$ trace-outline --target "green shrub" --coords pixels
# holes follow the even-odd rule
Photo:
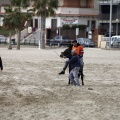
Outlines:
[[[0,26],[0,35],[3,35],[7,37],[8,35],[9,37],[9,30],[6,30],[4,27]],[[12,30],[12,35],[13,35],[17,32],[15,30]]]

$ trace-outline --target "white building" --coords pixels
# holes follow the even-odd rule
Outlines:
[[[65,24],[73,24],[86,25],[87,27],[87,31],[89,31],[94,30],[98,28],[98,21],[99,7],[98,0],[74,0],[74,3],[73,0],[59,0],[59,7],[57,11],[56,12],[56,16],[54,17],[50,17],[46,19],[46,34],[47,32],[46,38],[49,39],[55,35],[57,30]],[[40,17],[36,16],[33,16],[30,26],[37,29],[38,28],[40,27]],[[2,16],[4,13],[4,8],[6,5],[10,5],[10,4],[9,0],[4,0],[4,3],[2,0],[0,3],[0,16]],[[1,17],[0,18],[0,25],[2,25],[2,21],[3,17]],[[31,1],[31,5],[32,7],[32,3]],[[25,11],[24,9],[23,11]]]

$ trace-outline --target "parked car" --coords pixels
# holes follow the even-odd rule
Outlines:
[[[69,45],[71,42],[71,40],[69,36],[55,36],[52,40],[51,38],[49,45],[51,46],[55,45],[59,46],[64,45]]]
[[[6,43],[7,42],[7,38],[3,35],[0,35],[0,43]]]
[[[77,38],[77,42],[83,46],[86,47],[95,47],[95,42],[90,40],[91,39],[85,38]]]
[[[112,36],[111,39],[111,46],[120,46],[120,36]]]

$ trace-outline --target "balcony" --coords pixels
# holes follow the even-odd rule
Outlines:
[[[70,8],[64,7],[59,7],[57,11],[55,12],[59,15],[63,15],[70,16],[78,16],[76,15],[81,16],[83,15],[84,16],[97,16],[99,14],[99,10],[98,10],[91,8],[72,8],[68,7]]]
[[[98,17],[99,20],[102,21],[108,21],[109,23],[110,15],[111,14],[99,14]],[[120,13],[118,14],[114,14],[113,12],[112,17],[112,21],[116,21],[116,19],[119,19],[120,21]]]

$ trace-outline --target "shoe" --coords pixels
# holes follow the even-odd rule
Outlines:
[[[65,74],[65,71],[60,71],[62,72],[58,73],[59,75],[64,74]]]

